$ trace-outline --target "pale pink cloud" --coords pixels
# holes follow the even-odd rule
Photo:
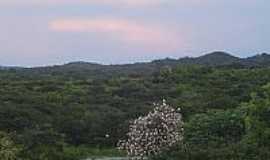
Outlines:
[[[111,19],[60,19],[49,22],[49,30],[56,32],[64,32],[68,33],[72,32],[79,33],[92,33],[99,34],[106,37],[107,36],[117,41],[124,42],[125,44],[148,48],[153,49],[161,50],[172,51],[179,49],[180,47],[184,47],[183,39],[179,33],[170,29],[166,29],[162,27],[154,25],[149,25],[138,23],[131,21],[127,20]]]

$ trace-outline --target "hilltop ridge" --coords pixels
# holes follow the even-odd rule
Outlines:
[[[270,55],[266,53],[258,54],[254,56],[246,58],[240,58],[232,55],[232,54],[220,51],[210,53],[197,57],[186,57],[177,59],[167,58],[153,61],[149,62],[138,63],[128,64],[121,64],[107,65],[89,62],[77,61],[79,62],[71,62],[66,64],[60,65],[40,67],[27,68],[11,67],[0,67],[1,70],[8,70],[10,69],[21,70],[27,73],[36,74],[34,73],[41,74],[39,73],[48,74],[71,74],[77,72],[85,74],[102,74],[106,75],[125,74],[132,74],[141,75],[150,74],[160,70],[161,68],[166,67],[175,67],[181,65],[199,65],[217,67],[232,67],[243,68],[266,67],[270,67]]]

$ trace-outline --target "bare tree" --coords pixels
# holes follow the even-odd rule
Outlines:
[[[172,146],[183,139],[183,125],[182,116],[179,108],[177,110],[170,106],[166,104],[165,99],[162,105],[158,104],[154,104],[155,107],[154,110],[149,113],[144,117],[140,117],[132,122],[129,127],[129,131],[127,134],[127,140],[120,140],[118,143],[118,149],[127,151],[129,158],[135,160],[143,159],[152,155],[158,155],[162,150]]]

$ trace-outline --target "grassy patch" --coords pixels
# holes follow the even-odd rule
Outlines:
[[[124,157],[125,155],[125,153],[121,152],[114,148],[90,148],[85,146],[81,146],[77,147],[69,146],[70,147],[65,147],[64,150],[65,160],[74,160],[88,158],[96,157],[94,158],[105,157]]]

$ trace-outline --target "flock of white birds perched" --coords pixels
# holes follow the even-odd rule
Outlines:
[[[182,116],[179,109],[175,109],[165,103],[167,102],[164,99],[163,104],[154,104],[155,107],[154,110],[149,113],[144,117],[140,117],[132,122],[129,128],[129,132],[127,134],[127,140],[120,140],[118,143],[118,149],[124,150],[128,153],[128,157],[134,160],[140,160],[150,156],[159,154],[161,151],[175,144],[183,139],[183,125]]]

